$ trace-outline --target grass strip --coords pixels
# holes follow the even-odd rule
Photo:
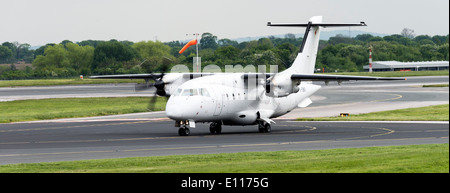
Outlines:
[[[449,87],[449,84],[435,84],[433,85],[423,85],[423,87]]]
[[[449,104],[442,105],[438,105],[425,107],[403,109],[387,111],[376,112],[363,114],[353,115],[351,114],[347,117],[328,117],[306,118],[298,118],[297,121],[449,121]]]
[[[93,160],[43,163],[19,164],[4,165],[0,166],[0,173],[14,172],[37,173],[131,173],[245,173],[449,173],[449,143],[445,144],[413,145],[338,149],[295,151],[256,152],[190,155],[159,156]]]
[[[149,104],[152,97],[138,97],[108,98],[102,97],[104,98],[74,98],[52,99],[26,100],[11,101],[5,102],[0,102],[0,123],[4,123],[24,121],[45,120],[51,119],[85,117],[122,114],[144,112],[148,112]],[[152,111],[158,111],[165,110],[165,105],[167,101],[166,97],[158,97],[153,109],[149,109]]]
[[[115,79],[93,79],[85,78],[82,80],[78,78],[73,78],[71,79],[44,79],[22,80],[10,80],[0,81],[0,87],[8,87],[29,86],[45,86],[66,85],[73,85],[94,84],[108,84],[129,83],[144,83],[144,80],[137,79],[137,80]]]

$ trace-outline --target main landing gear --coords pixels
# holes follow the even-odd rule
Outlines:
[[[219,122],[214,122],[210,124],[210,133],[213,134],[220,134],[222,130],[222,124]]]
[[[259,124],[258,125],[259,133],[270,133],[271,131],[271,125],[265,122],[261,121],[257,123]]]
[[[175,126],[178,127],[179,127],[178,134],[181,136],[189,136],[190,134],[190,129],[188,128],[189,122],[190,121],[176,121]],[[270,124],[263,121],[257,121],[258,125],[259,133],[270,133],[271,131],[271,126]],[[222,130],[222,123],[220,122],[212,122],[210,125],[210,133],[213,134],[220,134]],[[196,125],[192,126],[195,127],[195,126]]]

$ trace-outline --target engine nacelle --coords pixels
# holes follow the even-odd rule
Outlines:
[[[293,93],[297,93],[299,90],[298,86],[300,85],[301,81],[299,80],[292,80],[290,76],[291,75],[282,75],[280,76],[276,76],[272,79],[269,79],[266,84],[266,95],[272,97],[284,97],[289,95]]]
[[[233,120],[234,123],[237,124],[247,125],[256,123],[256,121],[258,118],[258,113],[254,111],[250,110],[246,111],[242,111],[237,113],[236,116],[238,117],[234,117]]]
[[[183,74],[181,73],[169,73],[164,76],[162,80],[164,81],[164,91],[166,92],[166,96],[169,96],[176,92],[176,89],[182,84],[186,81],[183,77]]]

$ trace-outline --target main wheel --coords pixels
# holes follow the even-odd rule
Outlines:
[[[216,122],[214,122],[210,124],[210,133],[213,134],[220,134],[222,129],[221,124]]]
[[[264,125],[264,132],[269,133],[271,132],[271,125],[267,123]]]
[[[264,122],[258,122],[258,129],[259,133],[264,133],[265,127],[264,126]]]
[[[263,126],[258,126],[259,133],[264,133],[265,131],[265,127]]]

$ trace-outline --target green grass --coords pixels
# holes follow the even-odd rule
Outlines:
[[[400,77],[419,76],[449,76],[449,70],[444,70],[440,71],[397,71],[377,72],[371,72],[373,73],[365,72],[349,72],[329,73],[325,73],[327,74],[346,75],[363,76],[367,76],[386,77]]]
[[[83,117],[109,115],[144,112],[150,111],[148,109],[151,97],[128,97],[124,98],[74,98],[54,99],[24,100],[4,102],[0,102],[0,123],[5,123],[22,121],[45,120],[49,119],[68,118]],[[167,98],[163,97],[158,97],[153,110],[157,111],[164,110]]]
[[[435,84],[433,85],[423,85],[423,87],[449,87],[449,84]]]
[[[71,79],[46,79],[24,80],[14,80],[0,81],[0,87],[7,87],[28,86],[42,86],[63,85],[71,85],[92,84],[107,84],[128,83],[142,83],[145,81],[141,80],[135,80],[113,79],[93,79],[85,78],[82,80],[78,78],[73,78]]]
[[[350,114],[350,116],[346,117],[328,117],[306,118],[298,118],[297,121],[449,121],[449,104],[443,104],[445,105],[427,106],[429,107],[412,108],[396,110],[377,112],[355,115]]]
[[[150,97],[128,97],[126,98],[76,98],[54,99],[26,100],[4,102],[0,102],[0,123],[4,123],[24,121],[45,120],[51,119],[84,117],[110,115],[143,112],[147,112],[150,100]],[[351,115],[348,117],[330,117],[308,118],[299,118],[298,121],[412,121],[449,121],[449,104],[441,105],[427,107],[406,109],[378,112],[356,115]],[[158,96],[154,111],[164,110],[167,98]]]
[[[107,173],[111,172],[116,173],[126,172],[131,173],[243,173],[449,173],[449,144],[394,146],[319,150],[303,151],[252,152],[239,153],[161,156],[95,160],[43,163],[0,165],[0,173],[14,172],[39,173]]]

